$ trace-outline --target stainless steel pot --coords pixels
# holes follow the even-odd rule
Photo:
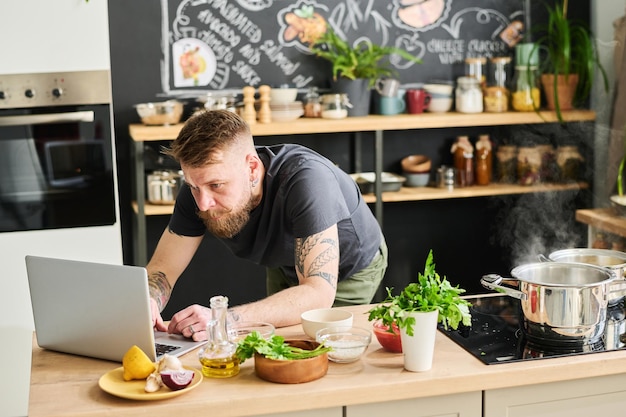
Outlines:
[[[588,264],[578,263],[540,262],[518,266],[511,271],[512,278],[507,278],[508,283],[517,284],[517,288],[500,285],[505,280],[501,276],[493,274],[483,276],[480,283],[486,288],[501,292],[521,300],[522,329],[528,338],[543,343],[570,343],[583,344],[598,340],[603,334],[606,323],[608,301],[610,292],[610,284],[614,279],[614,274],[608,269]]]
[[[548,255],[548,259],[555,262],[576,263],[582,263],[594,265],[607,268],[613,271],[616,278],[611,284],[611,291],[612,295],[608,300],[609,305],[615,305],[624,298],[623,290],[626,290],[626,280],[623,275],[626,271],[626,253],[618,251],[605,249],[585,248],[573,248],[554,251]]]
[[[181,171],[178,172],[167,170],[155,171],[147,176],[147,189],[148,201],[153,204],[173,205],[175,202],[183,180],[183,176]]]

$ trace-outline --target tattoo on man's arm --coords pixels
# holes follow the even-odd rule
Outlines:
[[[151,274],[148,279],[149,291],[150,297],[155,299],[160,312],[162,311],[168,301],[171,294],[171,286],[164,273],[159,271],[158,271]]]
[[[328,263],[338,258],[338,242],[332,239],[324,239],[320,241],[320,234],[310,236],[303,241],[302,239],[296,239],[296,252],[299,256],[296,260],[296,267],[302,275],[311,276],[318,276],[322,278],[335,288],[338,277],[323,270]],[[317,256],[311,264],[306,274],[304,274],[304,260],[311,251],[314,246],[319,244],[323,244],[331,246]]]

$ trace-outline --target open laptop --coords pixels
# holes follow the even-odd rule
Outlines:
[[[137,345],[155,362],[165,353],[179,357],[206,342],[195,342],[180,335],[171,335],[153,330],[150,310],[147,271],[141,267],[95,263],[33,256],[32,256],[26,257],[26,263],[37,342],[40,347],[61,352],[121,362],[123,356],[130,347]]]

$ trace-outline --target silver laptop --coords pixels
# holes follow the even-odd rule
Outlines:
[[[165,353],[178,357],[206,342],[196,342],[179,335],[171,335],[153,330],[149,302],[147,271],[143,267],[104,264],[33,256],[25,256],[37,342],[40,347],[61,352],[121,362],[123,356],[131,346],[137,345],[155,362]]]

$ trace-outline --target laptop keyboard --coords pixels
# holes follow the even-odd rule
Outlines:
[[[155,343],[155,345],[157,357],[159,357],[163,355],[171,352],[175,350],[180,348],[180,346]]]

